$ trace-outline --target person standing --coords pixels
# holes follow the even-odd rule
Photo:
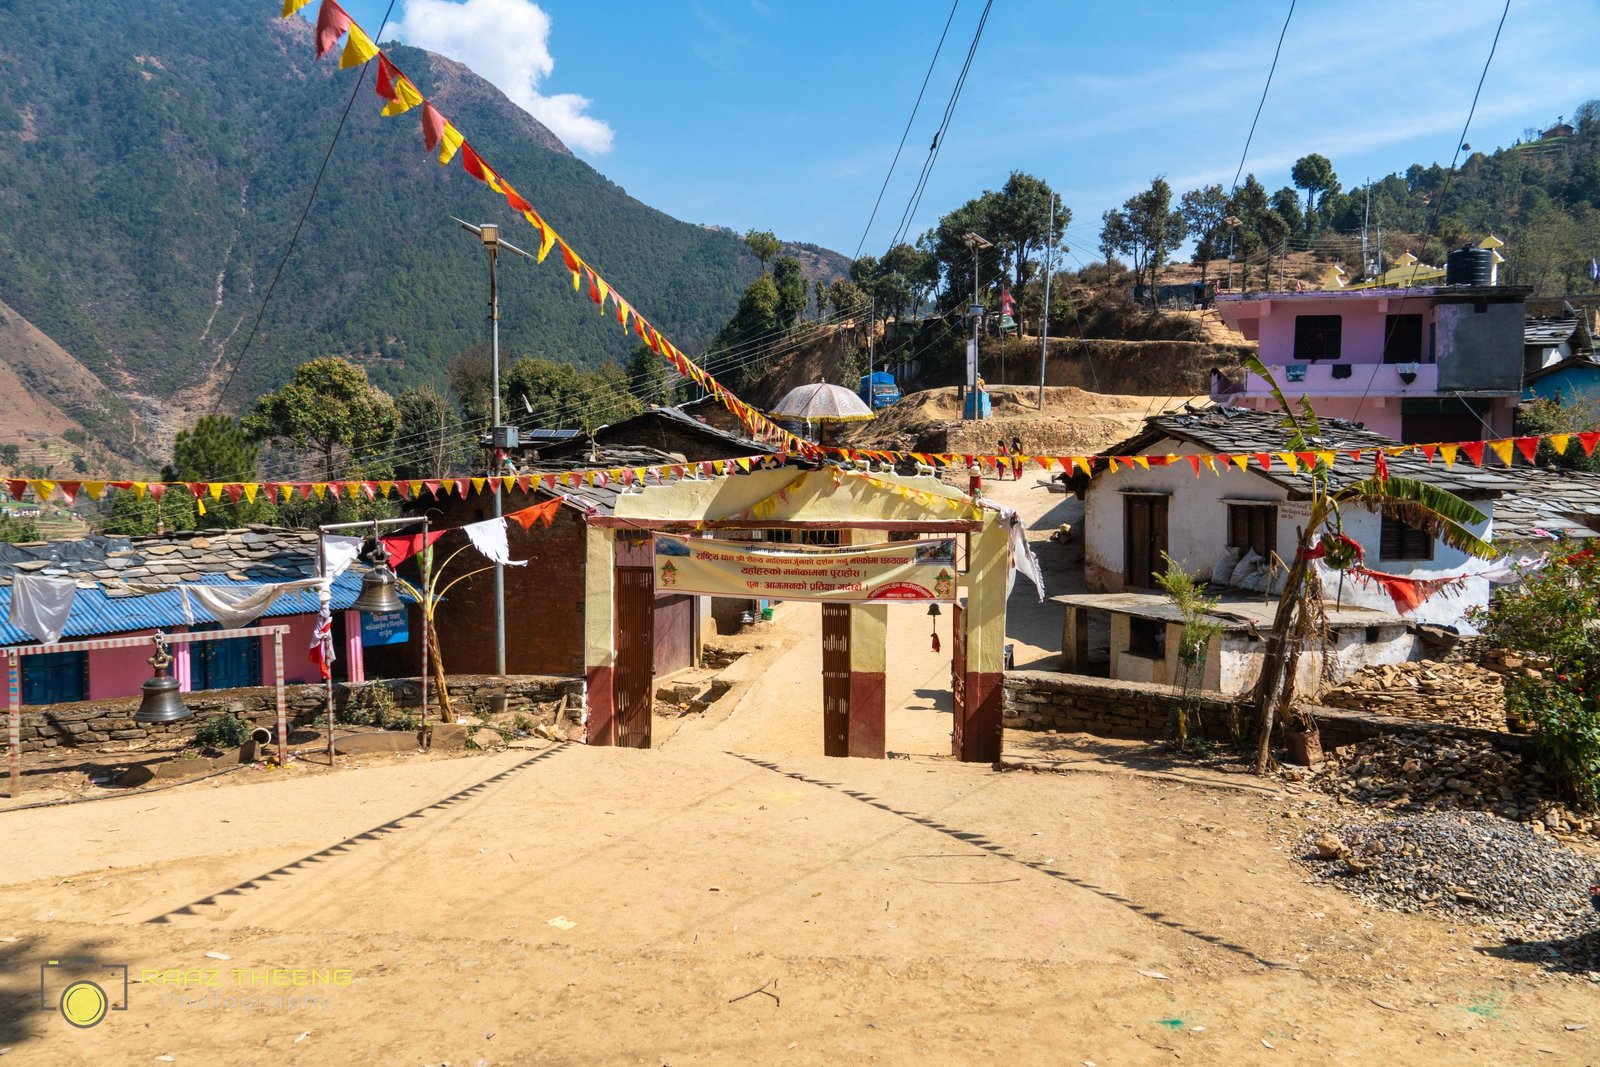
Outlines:
[[[1011,438],[1010,451],[1012,456],[1013,474],[1014,480],[1021,480],[1023,465],[1023,447],[1019,436],[1015,435]]]
[[[997,450],[997,480],[1004,480],[1007,471],[1010,464],[1008,458],[1009,452],[1005,441],[1002,437],[998,443]]]

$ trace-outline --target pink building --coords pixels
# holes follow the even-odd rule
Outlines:
[[[1523,387],[1525,302],[1532,289],[1489,284],[1219,294],[1215,303],[1227,324],[1259,343],[1259,359],[1270,369],[1291,402],[1306,395],[1321,417],[1348,419],[1384,436],[1411,443],[1499,438],[1511,436],[1513,413]],[[1212,391],[1227,403],[1264,411],[1276,408],[1265,381],[1255,374],[1245,374],[1242,383],[1221,381]]]
[[[176,587],[181,583],[237,586],[289,582],[316,576],[316,531],[259,528],[199,531],[133,538],[90,536],[79,540],[0,546],[0,646],[34,644],[34,637],[8,621],[13,575],[18,572],[77,578],[78,585],[61,641],[219,629],[219,624],[196,602],[187,611]],[[151,647],[62,651],[21,657],[21,704],[38,705],[138,695],[150,674]],[[173,672],[184,692],[270,685],[274,676],[272,642],[246,637],[173,645]],[[335,679],[353,682],[365,681],[364,639],[389,640],[392,635],[375,633],[352,607],[360,592],[360,574],[351,569],[335,580],[331,588],[336,648]],[[279,599],[259,622],[290,625],[284,643],[285,680],[290,683],[321,682],[320,672],[309,660],[308,651],[318,605],[315,593],[302,590]],[[9,706],[9,693],[0,684],[0,706]]]

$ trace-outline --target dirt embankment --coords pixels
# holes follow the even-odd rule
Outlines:
[[[1009,444],[1013,436],[1020,438],[1025,453],[1044,455],[1075,454],[1095,451],[1138,432],[1147,417],[1172,406],[1206,398],[1202,395],[1167,397],[1103,394],[1068,386],[1047,386],[1041,411],[1037,386],[990,386],[992,418],[974,422],[962,420],[957,389],[949,387],[910,394],[870,423],[862,424],[846,437],[847,443],[858,448],[887,448],[924,452],[992,453],[1002,439]]]

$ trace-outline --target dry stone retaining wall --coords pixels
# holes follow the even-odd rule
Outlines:
[[[185,736],[206,720],[228,714],[268,728],[276,723],[276,697],[272,686],[181,694],[185,704],[195,712],[191,718],[168,724],[141,724],[131,718],[141,702],[135,697],[42,706],[24,706],[21,733],[23,753],[64,746],[93,749],[103,745],[121,749],[120,743],[164,736]],[[505,695],[507,709],[515,710],[520,704],[552,702],[567,694],[570,705],[582,700],[584,682],[580,679],[549,676],[511,676],[504,678],[465,675],[449,677],[450,698],[459,716],[488,712],[495,697]],[[325,715],[326,692],[323,686],[298,684],[285,686],[287,715],[292,724],[315,723]],[[414,678],[334,685],[335,707],[341,709],[351,696],[375,686],[389,686],[399,707],[417,707],[420,702],[420,685]]]

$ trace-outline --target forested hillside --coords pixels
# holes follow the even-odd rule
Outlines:
[[[276,0],[99,0],[93,4],[0,0],[0,298],[82,362],[140,413],[162,413],[176,402],[191,413],[209,409],[249,331],[358,74],[315,59],[307,22],[278,19]],[[382,119],[369,77],[355,102],[300,240],[223,407],[235,411],[312,356],[343,353],[365,365],[375,383],[391,389],[428,379],[442,385],[447,360],[484,336],[485,256],[448,216],[501,223],[507,240],[537,243],[532,229],[457,167],[440,168],[423,152],[416,113]],[[394,60],[519,190],[635,304],[686,350],[718,332],[760,266],[735,233],[675,220],[638,202],[567,151],[550,132],[463,66],[414,48],[392,47]],[[624,358],[635,347],[619,328],[573,294],[565,271],[512,260],[501,266],[502,338],[506,351],[592,366]],[[107,434],[127,413],[84,410],[71,413]],[[828,253],[816,261],[825,270],[844,261]]]

